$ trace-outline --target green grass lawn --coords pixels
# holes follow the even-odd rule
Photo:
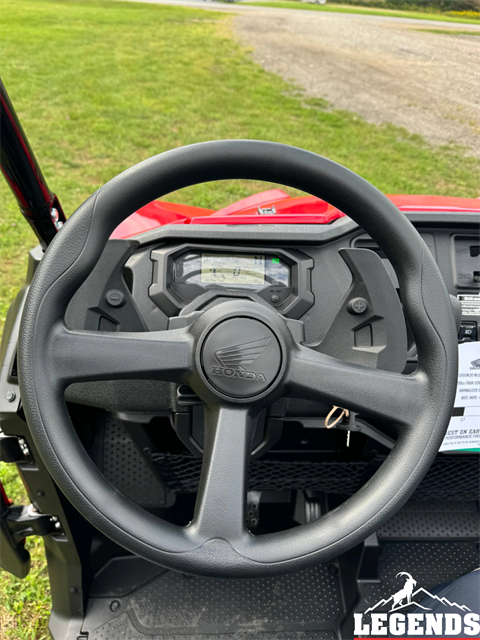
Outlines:
[[[467,24],[479,24],[480,16],[477,18],[464,17],[432,12],[412,11],[395,10],[365,7],[349,5],[337,5],[333,4],[325,5],[321,5],[305,2],[300,2],[293,0],[261,0],[257,2],[242,2],[242,4],[276,8],[286,8],[302,10],[371,15],[435,21],[444,22],[451,22]]]
[[[418,29],[418,28],[413,31],[418,31],[431,33],[435,34],[455,36],[480,36],[480,31],[466,31],[456,30],[434,29]]]
[[[331,110],[324,101],[309,99],[278,77],[262,70],[232,36],[229,15],[182,8],[132,3],[64,0],[1,0],[0,46],[3,79],[50,185],[59,197],[69,215],[87,196],[112,177],[129,166],[159,152],[193,142],[224,138],[255,138],[286,142],[318,152],[350,167],[385,192],[453,195],[475,197],[479,195],[479,161],[464,157],[462,149],[453,147],[434,148],[398,127],[370,125],[352,113]],[[48,606],[48,591],[41,541],[31,543],[35,569],[25,582],[0,574],[1,637],[29,640],[45,637]],[[27,251],[37,243],[20,213],[10,192],[2,179],[0,193],[1,205],[0,320],[5,319],[7,308],[25,278]],[[230,181],[194,187],[173,196],[178,202],[216,208],[259,190],[265,185]],[[20,486],[12,469],[2,464],[0,471],[10,495],[20,497]]]

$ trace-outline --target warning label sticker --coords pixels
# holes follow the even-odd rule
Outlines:
[[[461,305],[462,309],[462,315],[480,315],[480,294],[458,294],[458,299]]]
[[[441,447],[439,451],[472,450],[480,450],[480,342],[471,342],[459,344],[459,367],[457,389],[454,409],[447,432]]]

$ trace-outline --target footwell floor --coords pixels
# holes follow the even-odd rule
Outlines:
[[[466,574],[479,566],[478,531],[478,505],[465,503],[455,519],[446,517],[444,505],[424,505],[424,519],[414,504],[398,514],[384,530],[379,530],[374,553],[368,560],[360,547],[328,564],[280,577],[246,580],[221,580],[193,577],[165,570],[132,556],[112,559],[96,577],[91,592],[83,627],[87,640],[241,640],[259,639],[351,640],[353,636],[353,613],[364,611],[397,589],[396,574],[409,571],[421,587],[428,589]],[[473,508],[475,515],[469,520],[468,515]]]

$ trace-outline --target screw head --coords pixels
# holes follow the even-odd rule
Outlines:
[[[5,396],[8,402],[14,402],[16,398],[16,394],[15,392],[10,390],[9,392],[8,390]]]
[[[41,490],[38,490],[37,492],[37,496],[39,497],[43,497],[45,496],[45,492]]]
[[[113,600],[110,604],[110,610],[113,612],[115,612],[119,610],[121,606],[121,604],[119,600]]]
[[[279,302],[280,298],[277,294],[273,294],[271,297],[271,300],[274,304]]]
[[[348,302],[347,308],[350,313],[355,315],[364,313],[368,308],[368,302],[363,298],[359,297],[353,299]]]
[[[70,590],[69,590],[71,594],[76,594],[78,591],[76,587],[71,587]]]

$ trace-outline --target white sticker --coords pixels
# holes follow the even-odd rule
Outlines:
[[[473,450],[480,451],[480,342],[471,342],[459,344],[459,367],[457,389],[453,414],[445,438],[439,451]]]
[[[476,316],[480,315],[480,294],[459,294],[457,296],[462,308],[462,315],[465,316],[471,315]]]

